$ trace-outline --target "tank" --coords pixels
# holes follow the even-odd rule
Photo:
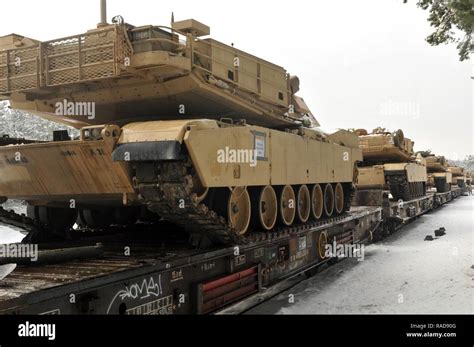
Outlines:
[[[460,188],[465,188],[467,179],[466,176],[466,172],[464,168],[456,166],[450,166],[448,169],[449,171],[452,175],[452,184]]]
[[[363,162],[359,167],[359,174],[357,188],[361,190],[372,189],[385,190],[389,190],[394,199],[408,201],[425,195],[428,180],[425,160],[420,156],[415,156],[413,150],[414,142],[405,137],[402,130],[398,130],[394,132],[389,132],[385,129],[380,127],[369,133],[365,129],[360,129],[355,132],[359,135],[360,147],[363,152]]]
[[[71,140],[65,131],[55,132],[53,142],[0,146],[0,197],[28,201],[28,215],[49,231],[61,236],[76,222],[91,228],[133,224],[145,211],[156,218],[160,217],[189,231],[192,244],[199,247],[246,242],[250,237],[263,237],[276,229],[296,227],[344,214],[350,207],[357,174],[357,162],[363,159],[356,133],[344,130],[329,134],[320,131],[316,120],[302,99],[296,95],[299,89],[299,78],[291,76],[279,66],[209,38],[202,38],[210,33],[209,27],[195,20],[175,22],[169,27],[148,26],[136,27],[125,23],[121,17],[116,17],[111,25],[102,21],[98,28],[79,35],[46,42],[11,37],[0,42],[17,41],[0,49],[0,63],[13,67],[15,57],[21,57],[20,69],[8,68],[0,71],[0,96],[11,101],[11,106],[80,129],[80,138]]]
[[[429,151],[425,151],[423,152],[418,152],[418,155],[421,155],[424,159],[426,163],[428,175],[428,186],[436,188],[437,192],[449,192],[453,181],[452,174],[449,170],[448,162],[444,156],[439,156],[434,154]]]

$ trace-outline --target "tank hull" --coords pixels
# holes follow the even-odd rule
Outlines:
[[[124,194],[135,194],[130,177],[129,166],[125,163],[117,163],[112,161],[112,148],[103,141],[68,141],[0,147],[0,195],[12,199],[18,199],[32,201],[51,201],[67,203],[72,199],[82,202],[94,201],[114,203],[120,205]]]
[[[426,191],[427,175],[425,166],[417,163],[389,163],[389,164],[369,166],[359,168],[357,190],[389,190],[393,198],[399,200],[399,199],[407,201],[424,195]]]
[[[439,172],[435,173],[429,175],[433,178],[433,186],[437,188],[437,192],[447,192],[451,190],[451,187],[453,183],[453,178],[451,173],[449,172]]]
[[[363,158],[356,137],[353,133],[341,131],[323,141],[313,131],[284,132],[256,126],[227,124],[204,119],[198,120],[164,121],[133,123],[120,128],[111,125],[81,129],[81,140],[0,147],[0,196],[12,199],[25,199],[32,205],[69,208],[72,200],[75,209],[87,209],[93,206],[115,207],[137,205],[147,206],[150,211],[178,224],[183,223],[186,229],[193,229],[189,222],[199,225],[199,230],[212,233],[218,229],[228,234],[213,237],[215,242],[236,243],[234,236],[243,236],[251,227],[251,211],[260,218],[260,222],[269,230],[278,225],[275,221],[277,214],[285,225],[308,222],[312,213],[316,220],[324,215],[316,212],[317,204],[324,204],[325,216],[344,213],[348,208],[357,172],[355,164]],[[80,219],[94,225],[104,216],[104,212],[79,211]],[[243,217],[236,213],[240,210],[248,210]],[[259,205],[268,207],[260,211]],[[267,212],[274,207],[275,213]],[[352,144],[351,148],[341,143]],[[324,194],[318,196],[320,189]],[[17,153],[20,159],[15,161]],[[241,201],[242,196],[249,197]],[[35,210],[35,215],[42,215]]]
[[[389,133],[374,133],[374,134],[359,136],[360,146],[363,151],[364,157],[364,161],[375,164],[379,164],[389,162],[393,163],[410,161],[413,151],[413,142],[402,135],[398,135]]]

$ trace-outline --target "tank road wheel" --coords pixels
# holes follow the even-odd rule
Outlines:
[[[344,210],[344,191],[343,187],[341,183],[337,183],[335,187],[335,209],[337,214],[342,214]]]
[[[311,197],[310,192],[307,186],[303,185],[299,187],[297,195],[298,208],[297,210],[298,218],[301,223],[306,223],[309,219],[311,212]]]
[[[325,259],[326,257],[326,247],[328,239],[327,235],[328,234],[324,231],[319,234],[317,248],[318,246],[318,253],[321,260]]]
[[[325,215],[330,218],[333,214],[334,210],[334,205],[335,200],[334,196],[334,192],[333,188],[331,184],[326,184],[324,190],[324,209]]]
[[[231,226],[238,235],[245,235],[248,230],[251,218],[251,202],[249,194],[245,187],[235,187],[229,196],[227,203],[227,213],[229,225]]]
[[[64,237],[69,237],[68,232],[74,225],[77,218],[77,210],[68,208],[58,208],[42,206],[36,206],[28,205],[27,209],[27,213],[28,217],[33,219],[41,224],[45,228],[48,233],[53,234],[57,236]]]
[[[278,207],[277,196],[274,189],[270,186],[264,186],[266,187],[258,188],[254,189],[252,193],[252,212],[253,224],[258,227],[260,227],[267,231],[272,230],[275,226],[277,220],[278,214]]]
[[[279,214],[281,223],[286,226],[289,226],[293,224],[296,214],[296,202],[294,190],[291,186],[286,186],[281,189],[279,195]]]
[[[311,196],[311,206],[312,218],[313,218],[317,220],[321,218],[323,213],[324,206],[323,195],[323,191],[320,185],[319,184],[315,184],[312,189]]]

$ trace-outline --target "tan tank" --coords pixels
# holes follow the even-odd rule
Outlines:
[[[360,142],[360,147],[363,152],[364,161],[359,167],[359,174],[357,188],[361,190],[370,189],[376,189],[389,190],[394,199],[407,201],[426,195],[427,175],[426,166],[422,157],[415,157],[413,151],[414,142],[405,137],[401,130],[392,133],[387,131],[383,128],[378,128],[369,134],[365,129],[360,129],[356,131],[359,136]]]
[[[42,43],[22,38],[0,49],[0,74],[0,94],[14,106],[52,120],[81,128],[80,139],[72,140],[63,132],[56,133],[54,142],[0,147],[0,197],[29,201],[29,215],[60,235],[78,219],[79,223],[94,227],[132,223],[140,206],[146,206],[149,211],[185,228],[197,243],[215,243],[234,244],[251,235],[250,231],[270,231],[279,226],[290,227],[342,214],[349,208],[357,173],[356,162],[363,160],[357,135],[344,129],[328,135],[316,128],[317,122],[301,98],[295,95],[299,88],[299,80],[289,75],[283,68],[209,38],[200,38],[209,34],[209,28],[194,20],[175,22],[171,28],[150,26],[134,27],[117,18],[112,26],[102,22],[99,27],[84,34]],[[81,117],[75,113],[83,114],[92,101],[95,117]],[[22,57],[21,69],[12,69],[14,57]],[[63,114],[69,109],[72,116]]]
[[[442,156],[438,156],[431,153],[431,151],[418,152],[424,159],[426,163],[428,175],[428,186],[435,187],[438,192],[447,192],[451,190],[452,180],[452,174],[449,170],[448,161]]]
[[[452,176],[452,184],[460,188],[464,188],[466,185],[467,178],[466,177],[466,172],[463,167],[454,166],[450,166],[449,168],[449,172],[451,172]]]

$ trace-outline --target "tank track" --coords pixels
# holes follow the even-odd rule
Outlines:
[[[26,230],[24,231],[32,232],[37,231],[37,226],[34,220],[24,215],[20,215],[12,211],[5,210],[1,205],[0,208],[0,221],[1,223],[17,227]]]
[[[415,182],[420,185],[416,187],[408,182],[405,174],[399,174],[395,175],[393,174],[386,177],[387,182],[390,192],[395,200],[409,201],[417,198],[426,195],[426,185],[421,182]]]
[[[7,135],[0,135],[0,146],[14,145],[23,144],[27,144],[36,143],[40,141],[29,140],[21,138],[13,138]]]
[[[160,171],[161,175],[151,182],[142,182],[136,178],[136,184],[138,188],[140,201],[146,205],[149,210],[159,215],[166,220],[183,228],[191,235],[190,241],[193,246],[199,248],[207,248],[213,245],[234,245],[247,244],[277,237],[320,226],[332,221],[344,218],[345,213],[350,208],[352,199],[355,193],[353,186],[350,192],[345,194],[346,200],[343,214],[332,218],[321,219],[313,223],[277,228],[270,232],[249,231],[248,236],[238,235],[222,216],[220,216],[206,204],[206,200],[199,202],[197,194],[193,192],[193,176],[185,173],[189,172],[184,163],[174,163],[165,169]]]

